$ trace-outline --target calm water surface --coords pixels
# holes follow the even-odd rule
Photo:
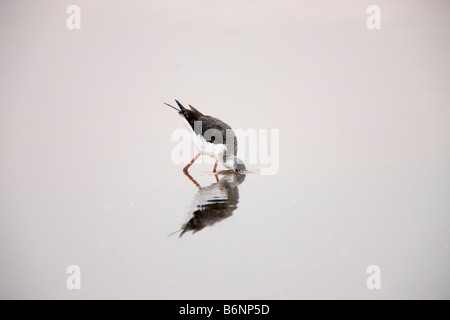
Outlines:
[[[157,299],[450,298],[450,227],[448,191],[450,186],[449,38],[448,2],[440,1],[430,3],[381,1],[383,30],[370,31],[365,27],[366,6],[358,1],[345,1],[340,4],[314,5],[309,3],[240,1],[238,9],[222,3],[190,5],[177,2],[126,5],[101,1],[82,4],[82,30],[67,31],[65,5],[48,2],[39,5],[5,2],[0,5],[0,208],[0,298],[140,298]],[[220,174],[216,178],[210,164],[194,164],[187,177],[171,156],[177,142],[171,139],[173,131],[183,126],[174,112],[162,104],[176,98],[228,123],[234,128],[279,130],[279,171],[274,175],[261,175],[261,164],[253,164],[246,175]],[[81,267],[81,290],[66,289],[66,268],[73,264]],[[381,267],[381,290],[368,290],[366,268],[372,264]]]

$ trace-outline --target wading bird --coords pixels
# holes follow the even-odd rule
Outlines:
[[[193,141],[199,153],[182,169],[186,173],[191,165],[195,162],[200,155],[208,155],[216,160],[213,170],[215,174],[218,163],[222,164],[227,168],[234,170],[236,172],[244,172],[246,169],[244,162],[237,157],[237,140],[234,132],[231,127],[219,119],[211,116],[205,115],[190,105],[190,109],[185,108],[179,101],[175,100],[179,109],[167,103],[166,105],[178,111],[179,115],[186,121],[189,130]]]

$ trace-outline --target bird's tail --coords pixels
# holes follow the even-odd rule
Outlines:
[[[187,112],[188,111],[179,101],[175,99],[176,102],[180,109],[178,109],[175,107],[167,103],[163,103],[166,105],[174,109],[180,113],[188,120],[190,118]]]
[[[187,110],[179,101],[175,99],[176,102],[180,109],[180,111],[189,122],[190,117],[186,111]]]
[[[174,109],[179,112],[180,112],[182,111],[173,106],[169,104],[164,102],[164,104]]]

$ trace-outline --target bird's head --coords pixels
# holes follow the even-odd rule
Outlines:
[[[241,173],[245,171],[246,171],[246,167],[243,161],[239,158],[235,156],[233,159],[233,170],[236,172]]]
[[[226,158],[228,159],[222,164],[226,167],[238,173],[242,173],[246,171],[246,167],[243,161],[239,158],[235,156],[231,156],[233,157]]]

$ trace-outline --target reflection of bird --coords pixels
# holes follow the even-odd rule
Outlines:
[[[180,109],[166,103],[165,104],[177,110],[181,116],[185,119],[192,134],[193,141],[199,152],[191,161],[189,164],[184,167],[183,171],[186,172],[189,168],[201,154],[210,156],[217,160],[212,171],[216,172],[218,162],[222,163],[226,168],[232,169],[236,172],[243,172],[246,168],[244,162],[237,157],[237,139],[231,127],[219,119],[203,114],[189,104],[190,110],[185,108],[179,101],[175,100]]]
[[[203,188],[199,187],[199,189],[193,200],[193,209],[191,210],[192,216],[186,223],[184,223],[181,229],[180,237],[188,231],[197,232],[208,226],[212,226],[213,224],[231,216],[233,212],[237,207],[239,200],[239,192],[238,187],[245,179],[245,174],[238,174],[226,174],[223,178],[207,187]]]

